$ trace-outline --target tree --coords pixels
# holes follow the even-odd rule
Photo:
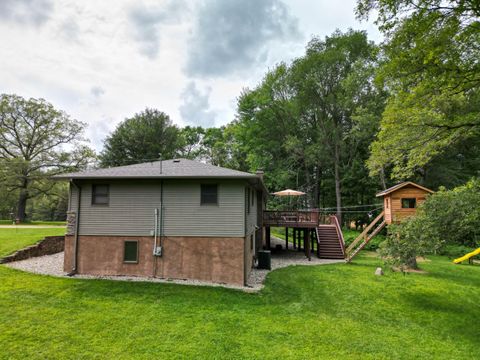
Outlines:
[[[273,189],[289,187],[298,188],[306,192],[303,205],[307,207],[331,206],[335,203],[340,216],[343,199],[348,204],[359,204],[370,203],[378,186],[373,179],[368,178],[365,161],[368,157],[368,144],[373,140],[385,102],[385,93],[373,83],[376,63],[376,47],[368,41],[365,33],[350,31],[344,34],[337,32],[325,39],[315,38],[308,44],[306,54],[290,64],[281,63],[266,74],[262,81],[256,88],[243,90],[238,102],[236,120],[233,125],[238,153],[245,161],[249,172],[262,167],[266,172],[265,179],[267,186]]]
[[[158,110],[146,108],[143,112],[136,114],[131,118],[128,118],[118,125],[114,132],[106,138],[104,148],[100,156],[101,163],[101,167],[119,166],[151,161],[155,161],[159,159],[170,159],[175,157],[181,148],[182,141],[179,128],[173,124],[168,115]]]
[[[337,216],[341,220],[342,210],[342,168],[356,157],[356,151],[350,152],[361,144],[360,139],[355,136],[353,118],[356,112],[371,105],[372,99],[383,105],[382,99],[372,82],[373,74],[371,68],[375,63],[375,45],[368,41],[365,33],[351,30],[344,34],[337,32],[324,40],[315,38],[308,44],[306,55],[295,61],[292,67],[293,80],[296,91],[302,118],[307,127],[307,131],[311,134],[313,143],[327,145],[311,148],[314,152],[311,156],[318,159],[327,156],[333,167]]]
[[[182,158],[193,159],[198,159],[202,157],[205,151],[203,144],[203,140],[205,135],[205,131],[202,127],[198,126],[199,127],[186,126],[180,130],[180,147],[179,154]]]
[[[55,186],[50,177],[63,172],[77,170],[87,165],[94,157],[94,152],[82,143],[82,135],[85,127],[84,123],[71,119],[67,114],[54,108],[51,104],[42,99],[25,99],[16,95],[1,94],[0,99],[0,181],[6,187],[8,191],[17,193],[17,218],[21,221],[25,221],[27,201],[40,194],[47,194]]]
[[[386,167],[392,167],[392,176],[397,179],[404,179],[415,175],[435,159],[451,150],[453,146],[470,139],[480,140],[480,118],[478,110],[480,106],[480,9],[478,0],[358,0],[357,15],[361,18],[366,18],[373,12],[377,14],[376,22],[387,38],[383,48],[385,60],[378,73],[378,80],[385,83],[392,95],[389,99],[383,118],[378,138],[372,145],[372,154],[368,163],[372,175],[380,172]]]

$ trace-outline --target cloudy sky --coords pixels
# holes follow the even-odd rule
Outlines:
[[[130,0],[103,1],[93,0],[0,0],[0,41],[2,45],[0,60],[0,92],[17,94],[26,97],[44,98],[77,119],[88,123],[87,135],[96,149],[101,150],[103,139],[120,121],[150,106],[166,112],[177,125],[219,126],[233,120],[237,97],[242,89],[256,85],[267,70],[280,61],[289,61],[303,53],[305,45],[313,35],[324,37],[337,29],[345,30],[349,28],[367,30],[371,40],[379,42],[381,37],[373,23],[356,21],[354,14],[355,0],[158,0],[154,1]]]

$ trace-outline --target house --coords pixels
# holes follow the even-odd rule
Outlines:
[[[376,195],[378,197],[383,197],[384,205],[384,218],[386,224],[397,223],[401,222],[404,219],[415,214],[418,205],[425,201],[427,195],[433,193],[433,191],[420,185],[410,182],[403,182],[381,192]]]
[[[262,215],[267,194],[262,178],[262,172],[254,174],[233,170],[186,159],[175,159],[59,175],[55,178],[70,181],[67,229],[65,244],[64,271],[71,273],[101,275],[119,275],[142,276],[177,279],[192,279],[220,283],[244,285],[252,268],[254,255],[262,246]]]

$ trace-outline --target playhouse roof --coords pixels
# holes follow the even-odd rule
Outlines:
[[[387,195],[400,189],[407,186],[413,186],[423,190],[429,193],[435,192],[427,188],[417,184],[410,181],[406,181],[408,182],[403,182],[399,184],[393,186],[376,194],[376,197],[379,197]]]

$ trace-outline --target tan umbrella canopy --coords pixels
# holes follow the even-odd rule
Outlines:
[[[278,196],[300,196],[305,195],[305,193],[300,191],[289,189],[285,189],[287,190],[277,191],[279,192],[274,192],[273,195]]]
[[[305,193],[300,191],[289,189],[285,189],[287,190],[277,191],[279,192],[274,192],[273,195],[278,196],[288,196],[289,198],[288,205],[290,209],[291,207],[291,201],[290,201],[292,196],[300,196],[305,195]]]

